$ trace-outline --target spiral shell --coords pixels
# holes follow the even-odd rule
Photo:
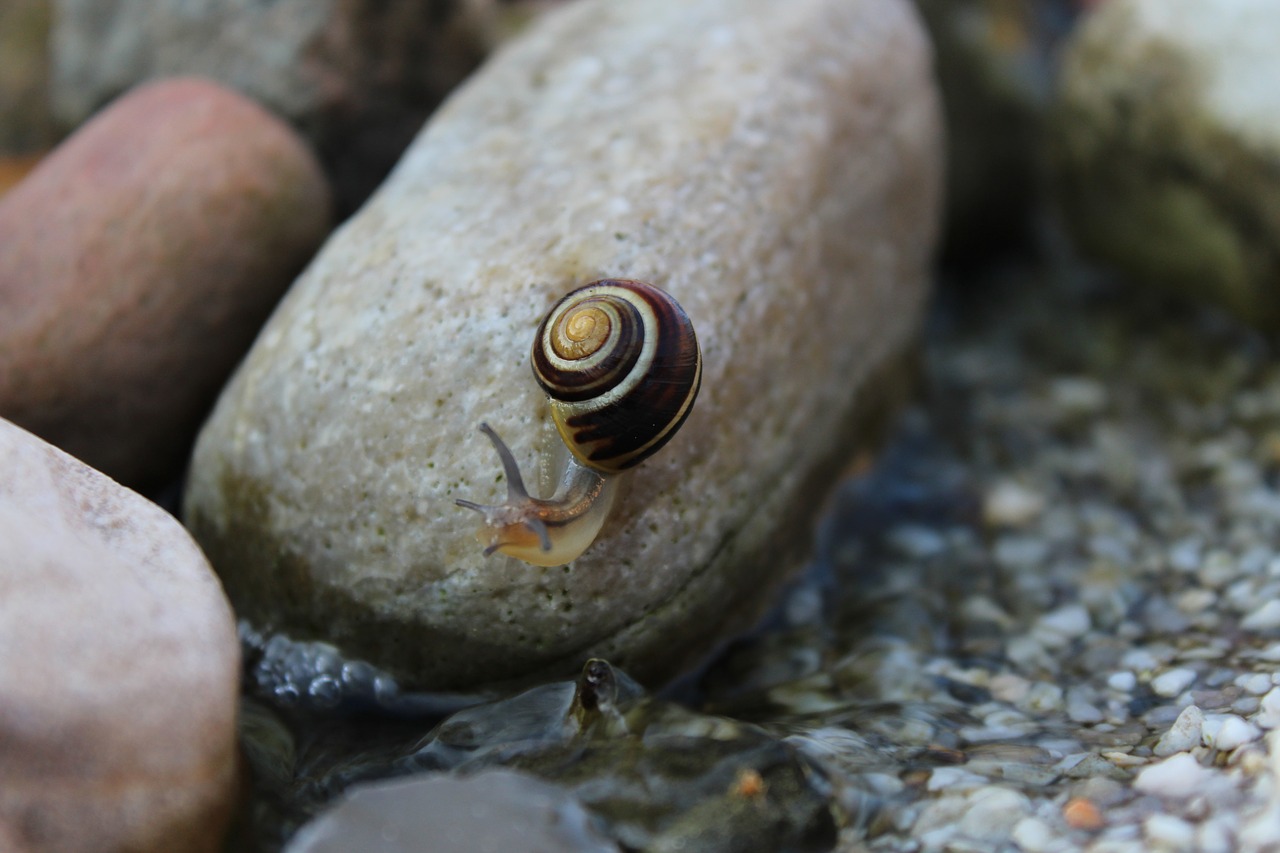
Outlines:
[[[692,324],[680,305],[666,292],[641,281],[606,279],[590,283],[566,295],[545,317],[534,340],[532,362],[535,378],[551,399],[552,416],[566,445],[582,464],[605,473],[618,473],[641,463],[667,443],[683,423],[691,409],[701,384],[701,357]]]

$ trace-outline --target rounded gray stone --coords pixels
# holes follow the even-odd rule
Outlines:
[[[330,641],[418,688],[447,689],[570,673],[599,655],[651,682],[671,676],[758,615],[804,551],[825,492],[876,424],[875,413],[905,393],[903,364],[920,320],[939,211],[942,137],[928,44],[910,3],[900,0],[808,0],[798,3],[663,0],[644,4],[585,2],[556,10],[507,47],[440,110],[369,205],[337,232],[285,299],[224,394],[197,444],[186,499],[187,522],[214,562],[241,614],[268,630]],[[453,505],[456,497],[494,503],[505,490],[493,451],[475,426],[492,423],[530,476],[558,441],[528,363],[534,329],[557,297],[601,276],[646,279],[674,294],[692,317],[705,356],[702,392],[685,427],[663,451],[634,471],[599,540],[573,565],[546,569],[480,553],[476,515]]]
[[[1098,5],[1075,35],[1064,54],[1049,154],[1056,176],[1056,191],[1067,224],[1085,253],[1115,266],[1136,281],[1223,304],[1250,322],[1273,326],[1280,321],[1280,170],[1280,103],[1274,92],[1280,76],[1280,8],[1268,0],[1234,0],[1225,4],[1207,4],[1191,0],[1112,0]]]

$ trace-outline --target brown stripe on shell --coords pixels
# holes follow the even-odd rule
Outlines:
[[[701,364],[696,337],[687,315],[671,297],[650,286],[642,295],[652,307],[659,329],[654,356],[646,377],[627,393],[599,410],[575,412],[564,417],[562,431],[571,436],[577,447],[575,453],[588,464],[606,471],[620,471],[638,465],[666,444],[684,422],[700,388]]]

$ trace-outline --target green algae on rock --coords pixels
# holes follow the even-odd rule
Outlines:
[[[1049,150],[1064,218],[1083,250],[1140,281],[1223,304],[1251,323],[1275,327],[1280,321],[1280,151],[1280,104],[1273,95],[1280,75],[1275,46],[1280,37],[1280,12],[1269,0],[1242,0],[1224,7],[1187,0],[1116,0],[1097,6],[1065,52]]]
[[[917,328],[937,226],[941,170],[939,112],[926,39],[909,2],[813,0],[791,3],[666,0],[649,4],[580,3],[550,13],[500,53],[441,109],[370,203],[334,236],[279,308],[221,399],[196,448],[186,500],[187,522],[217,567],[239,612],[260,628],[328,642],[388,672],[409,689],[453,690],[571,673],[592,655],[605,656],[649,682],[669,677],[758,614],[806,544],[817,508],[867,425],[871,400],[902,395],[900,364]],[[701,395],[683,430],[660,454],[636,469],[599,541],[569,567],[540,568],[480,554],[472,514],[453,505],[458,496],[488,504],[505,490],[478,424],[486,420],[502,434],[526,472],[559,441],[527,362],[534,329],[551,304],[575,286],[604,276],[646,279],[674,295],[692,318],[705,356]]]

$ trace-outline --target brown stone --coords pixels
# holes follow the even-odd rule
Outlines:
[[[152,503],[10,423],[0,423],[0,849],[27,851],[216,851],[235,796],[237,752],[235,734],[239,654],[233,616],[220,587],[199,549],[174,519]]]
[[[315,159],[287,126],[244,98],[203,80],[185,79],[145,86],[116,102],[48,156],[0,201],[0,413],[112,476],[132,484],[145,484],[175,474],[211,401],[282,292],[325,235],[329,219],[327,189]]]

